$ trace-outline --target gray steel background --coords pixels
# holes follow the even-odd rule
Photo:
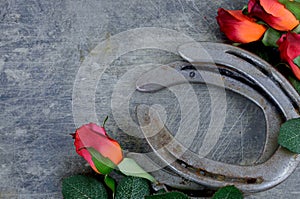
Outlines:
[[[61,179],[72,174],[79,173],[91,172],[83,160],[75,152],[72,139],[68,134],[75,131],[76,127],[73,121],[72,108],[72,95],[74,80],[81,63],[93,48],[100,42],[118,33],[135,28],[148,27],[158,27],[172,29],[186,34],[198,41],[225,41],[218,28],[215,18],[218,7],[229,9],[240,9],[248,1],[210,1],[178,0],[158,1],[134,0],[128,1],[116,0],[112,1],[96,0],[85,1],[75,0],[57,0],[49,1],[27,0],[13,0],[9,1],[1,0],[0,5],[0,138],[0,198],[61,198]],[[247,164],[257,157],[262,148],[264,136],[258,132],[260,125],[263,132],[264,127],[261,111],[252,103],[233,93],[228,93],[228,112],[223,134],[217,147],[209,156],[213,159],[230,163]],[[124,149],[141,152],[149,150],[144,141],[129,136],[118,128],[111,114],[110,103],[110,98],[113,91],[113,86],[132,65],[148,63],[167,63],[181,59],[179,57],[169,53],[156,50],[142,50],[129,53],[117,59],[105,73],[97,85],[96,100],[96,107],[97,115],[100,121],[107,115],[111,116],[106,126],[111,135],[119,140]],[[132,96],[130,105],[134,119],[134,109],[137,104],[144,103],[152,104],[159,103],[166,107],[168,118],[166,124],[170,130],[176,131],[180,117],[179,107],[173,95],[166,89],[150,96],[137,92]],[[299,184],[300,172],[298,168],[295,173],[286,181],[280,185],[268,191],[249,196],[246,198],[296,198],[300,197]],[[194,85],[194,89],[202,103],[199,103],[204,113],[204,119],[209,117],[209,97],[204,86]]]

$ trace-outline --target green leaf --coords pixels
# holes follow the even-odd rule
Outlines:
[[[63,180],[62,185],[62,190],[63,198],[66,199],[75,199],[73,198],[80,199],[88,199],[86,198],[93,199],[104,199],[108,198],[108,195],[106,190],[103,184],[95,179],[93,178],[81,175],[77,175],[69,177]]]
[[[282,124],[280,128],[278,139],[278,143],[282,146],[295,153],[300,153],[300,118],[295,118],[297,119],[291,119]]]
[[[288,76],[288,78],[291,83],[295,89],[299,94],[300,96],[300,81],[293,76]]]
[[[152,176],[141,168],[133,159],[129,158],[124,158],[122,162],[118,164],[118,167],[122,173],[128,176],[132,176],[139,177],[147,179],[152,182],[156,182],[156,181],[153,176]]]
[[[275,30],[276,29],[269,28],[264,34],[262,41],[265,46],[279,47],[278,46],[276,43],[281,36],[281,33]]]
[[[95,166],[97,169],[101,174],[109,174],[116,166],[110,159],[103,156],[95,149],[91,147],[87,148],[92,157],[92,161],[94,162]]]
[[[280,3],[284,4],[287,9],[292,12],[297,19],[300,20],[300,1],[298,0],[290,1],[292,0],[279,0]]]
[[[248,11],[248,5],[245,5],[244,7],[243,5],[242,12],[244,15],[248,15],[249,14]]]
[[[115,180],[113,178],[107,175],[105,175],[104,181],[108,188],[109,187],[112,191],[114,194],[115,192],[116,183]]]
[[[131,177],[133,176],[126,176],[128,177],[124,177],[119,183],[117,187],[116,192],[115,199],[141,199],[150,194],[150,186],[147,180],[143,178]]]
[[[300,24],[295,28],[294,28],[292,32],[294,32],[298,34],[300,34]]]
[[[294,59],[293,62],[299,67],[300,67],[300,55]]]
[[[259,20],[255,22],[258,24],[268,26],[268,24],[266,22]]]
[[[243,195],[241,191],[234,186],[226,186],[221,188],[214,194],[212,199],[242,199],[243,197]]]
[[[169,192],[167,193],[157,194],[149,196],[146,196],[145,199],[188,199],[190,198],[186,195],[180,192]]]

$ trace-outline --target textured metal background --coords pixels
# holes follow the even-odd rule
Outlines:
[[[75,152],[72,139],[68,134],[75,131],[76,127],[73,120],[72,109],[72,94],[74,81],[81,63],[94,47],[100,42],[121,32],[135,28],[148,27],[157,27],[173,29],[188,35],[198,41],[224,41],[224,37],[220,33],[215,18],[218,7],[230,9],[240,9],[247,1],[228,0],[216,1],[175,0],[161,1],[132,0],[128,1],[116,0],[112,1],[96,0],[55,0],[51,1],[33,0],[0,0],[0,7],[0,180],[0,198],[61,198],[61,178],[77,173],[91,172],[83,160]],[[249,164],[260,152],[263,142],[263,135],[252,135],[251,127],[264,126],[261,121],[261,111],[252,103],[233,93],[228,93],[228,115],[223,133],[217,148],[209,155],[212,159],[230,163]],[[100,121],[107,115],[111,116],[107,124],[107,128],[112,136],[120,140],[123,148],[133,151],[144,152],[150,150],[145,141],[129,136],[117,127],[111,112],[111,95],[113,91],[113,86],[132,65],[151,63],[168,63],[181,59],[173,54],[157,50],[142,50],[129,53],[115,60],[105,72],[97,85],[96,100],[96,112]],[[167,125],[170,130],[176,131],[180,117],[178,104],[172,93],[167,90],[163,90],[150,96],[136,92],[132,95],[130,103],[132,118],[136,118],[134,112],[136,105],[141,103],[152,104],[159,103],[163,105],[167,112]],[[299,184],[300,172],[299,168],[287,181],[271,190],[247,197],[248,198],[296,198],[300,197]],[[203,113],[210,114],[205,103],[209,102],[205,87],[195,85],[194,89],[198,95]]]

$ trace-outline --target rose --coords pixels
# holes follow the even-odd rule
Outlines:
[[[118,142],[109,137],[106,132],[104,127],[99,126],[93,123],[89,123],[78,128],[74,134],[72,134],[73,138],[75,139],[74,143],[77,153],[84,158],[97,173],[107,174],[113,169],[110,167],[113,167],[121,162],[123,158],[122,150]]]
[[[254,19],[247,16],[242,13],[242,10],[226,10],[222,8],[221,7],[218,11],[218,15],[216,18],[222,32],[224,32],[227,37],[231,40],[235,42],[242,43],[247,43],[259,40],[262,36],[265,33],[266,29],[263,25],[255,23],[255,19]]]
[[[289,32],[287,33],[282,35],[281,37],[277,42],[277,46],[278,44],[279,48],[281,59],[287,62],[291,68],[295,76],[300,80],[300,34],[298,34],[293,32]]]
[[[248,3],[248,8],[249,16],[252,17],[256,17],[262,20],[266,23],[273,28],[278,30],[281,31],[288,31],[294,29],[299,23],[299,22],[293,14],[282,4],[277,0],[250,0]]]

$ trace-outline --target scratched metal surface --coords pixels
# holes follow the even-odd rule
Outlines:
[[[61,179],[72,174],[91,172],[82,159],[76,155],[70,135],[77,128],[73,121],[72,106],[72,96],[74,80],[82,62],[97,44],[113,35],[135,28],[148,27],[169,28],[186,34],[198,41],[225,41],[216,24],[215,17],[218,7],[237,9],[242,7],[247,1],[196,1],[192,0],[162,1],[116,0],[112,1],[96,0],[87,1],[73,0],[57,0],[49,1],[29,0],[0,0],[0,7],[0,160],[0,198],[61,198]],[[228,107],[225,126],[218,144],[208,156],[213,159],[229,163],[244,164],[251,164],[262,150],[264,122],[262,113],[257,106],[242,97],[228,91],[227,96]],[[124,148],[130,151],[143,152],[149,151],[145,141],[128,135],[118,127],[111,110],[111,97],[114,87],[122,76],[134,66],[147,63],[157,63],[164,64],[181,59],[174,54],[157,50],[138,50],[117,58],[104,73],[98,82],[95,97],[95,110],[100,121],[107,115],[111,116],[106,126],[113,137],[119,140]],[[131,118],[136,121],[135,108],[137,104],[159,104],[165,108],[167,117],[166,125],[172,132],[176,132],[180,118],[180,107],[171,91],[166,89],[156,93],[148,94],[133,92],[129,103]],[[268,191],[249,196],[246,198],[300,198],[299,184],[300,172],[298,168],[289,179],[280,185]],[[193,85],[199,101],[199,107],[203,114],[203,122],[201,127],[205,128],[208,123],[205,119],[210,116],[208,92],[205,86]],[[203,135],[199,128],[199,135],[191,149],[196,151]]]

